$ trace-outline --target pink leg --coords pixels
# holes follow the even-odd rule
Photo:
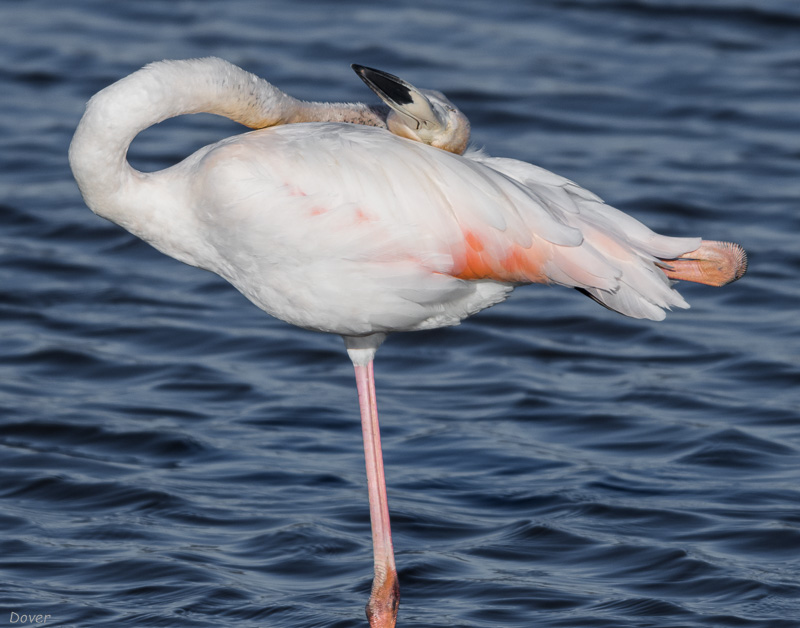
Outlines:
[[[374,555],[374,577],[371,595],[366,609],[371,628],[394,628],[399,602],[399,586],[395,564],[392,542],[376,401],[374,382],[373,363],[370,359],[366,365],[355,365],[355,369],[361,414],[367,476]]]

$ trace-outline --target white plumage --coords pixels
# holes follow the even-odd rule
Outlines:
[[[224,276],[263,310],[292,324],[345,335],[420,329],[457,324],[461,319],[501,300],[525,275],[511,275],[500,282],[459,279],[471,247],[464,234],[478,238],[487,258],[502,260],[512,245],[543,259],[541,275],[526,278],[586,289],[605,304],[629,316],[663,319],[663,307],[688,307],[655,263],[655,257],[674,258],[699,247],[700,240],[661,237],[566,180],[551,183],[553,177],[537,176],[541,171],[510,160],[497,160],[470,153],[462,157],[370,128],[344,124],[308,123],[252,132],[223,142],[169,173],[176,188],[191,179],[181,204],[191,205],[203,252],[187,251],[197,265]]]

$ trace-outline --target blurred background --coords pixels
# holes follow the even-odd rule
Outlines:
[[[166,58],[222,56],[302,99],[376,102],[348,65],[364,63],[445,93],[472,120],[473,142],[491,154],[533,162],[574,180],[664,234],[739,241],[750,253],[750,271],[740,282],[720,290],[686,284],[680,290],[693,306],[656,323],[625,319],[566,289],[533,286],[456,328],[391,337],[375,362],[388,486],[402,595],[400,627],[791,627],[800,615],[800,374],[798,342],[800,193],[800,4],[792,0],[670,0],[416,1],[399,3],[243,0],[109,3],[98,0],[12,0],[0,6],[0,623],[11,623],[12,614],[49,614],[48,626],[346,627],[367,625],[363,612],[372,577],[372,554],[358,408],[352,370],[340,339],[289,327],[257,310],[221,279],[169,259],[86,209],[67,165],[67,147],[89,96],[149,62]],[[200,115],[167,121],[136,138],[129,157],[137,168],[156,171],[242,128],[218,117]]]

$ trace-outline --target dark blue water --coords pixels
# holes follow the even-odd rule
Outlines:
[[[474,141],[492,154],[534,162],[576,180],[663,233],[739,241],[750,251],[751,269],[743,280],[722,290],[684,286],[692,307],[658,323],[626,320],[565,289],[531,287],[457,328],[392,337],[376,363],[390,501],[403,598],[398,625],[405,627],[800,627],[800,4],[793,0],[593,0],[416,2],[129,2],[34,0],[0,4],[0,626],[21,625],[13,616],[46,614],[48,627],[362,627],[373,563],[355,382],[340,339],[294,329],[263,314],[216,277],[168,259],[85,209],[68,169],[66,149],[88,96],[153,59],[217,55],[248,68],[301,98],[352,100],[372,98],[348,64],[375,66],[448,94],[473,121]],[[209,115],[165,123],[138,138],[131,157],[141,169],[158,169],[239,128]]]

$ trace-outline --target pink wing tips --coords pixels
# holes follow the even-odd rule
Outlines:
[[[740,245],[728,242],[708,241],[703,240],[699,248],[674,259],[664,260],[663,272],[671,279],[689,281],[715,286],[722,286],[737,280],[743,276],[747,269],[747,255],[745,251]]]

